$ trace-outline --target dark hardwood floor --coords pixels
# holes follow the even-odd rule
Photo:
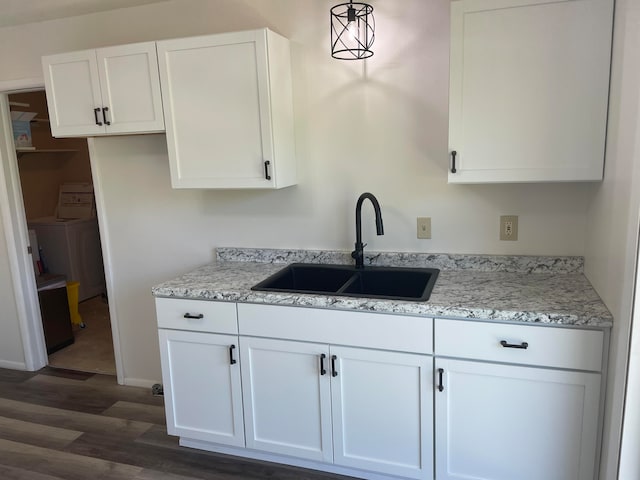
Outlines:
[[[140,480],[229,480],[236,479],[331,480],[349,478],[308,470],[199,451],[178,446],[177,438],[166,434],[163,397],[153,397],[149,389],[119,386],[113,376],[69,371],[47,367],[37,372],[25,372],[0,369],[0,480],[81,480],[88,479],[111,480],[131,479]]]

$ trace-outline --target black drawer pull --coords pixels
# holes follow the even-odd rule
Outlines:
[[[235,345],[231,345],[229,348],[229,350],[230,364],[233,365],[237,363],[237,362],[234,358],[233,353],[236,347]]]
[[[199,314],[195,315],[189,313],[185,313],[184,316],[185,319],[201,319],[205,316],[203,314]]]
[[[504,340],[503,340],[499,343],[505,348],[525,349],[527,349],[529,345],[527,342],[523,342],[520,344],[511,344]]]
[[[269,173],[269,171],[270,161],[266,160],[268,161],[264,161],[264,169],[265,179],[267,180],[271,180],[271,176]]]
[[[452,159],[452,163],[451,172],[455,174],[457,172],[456,165],[456,160],[457,150],[456,152],[455,150],[451,152]]]
[[[334,377],[338,376],[338,373],[336,369],[336,363],[337,357],[336,355],[332,355],[331,357],[331,361],[332,375]]]
[[[109,110],[109,108],[107,107],[103,107],[102,109],[103,119],[105,124],[107,125],[111,125],[111,122],[107,120],[107,113]]]
[[[326,357],[326,356],[324,353],[320,355],[320,373],[321,375],[325,375],[327,372],[324,365],[324,361]]]
[[[96,125],[101,126],[103,125],[103,123],[99,121],[98,114],[100,112],[100,108],[94,108],[94,113]]]
[[[439,392],[442,392],[444,390],[443,381],[443,377],[444,369],[440,368],[438,370],[439,381],[438,379],[438,384],[437,388]]]

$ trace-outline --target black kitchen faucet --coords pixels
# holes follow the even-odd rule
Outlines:
[[[361,213],[362,205],[365,199],[369,199],[373,205],[375,213],[376,231],[377,235],[383,235],[384,233],[381,211],[380,206],[375,196],[371,193],[365,192],[358,199],[356,206],[356,236],[355,249],[351,254],[352,258],[354,258],[356,268],[364,268],[364,247],[367,245],[362,243]]]

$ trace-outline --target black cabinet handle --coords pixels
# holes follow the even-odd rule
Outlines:
[[[320,373],[321,375],[325,375],[327,373],[324,365],[324,361],[326,357],[326,356],[324,353],[320,355]]]
[[[101,126],[103,125],[103,123],[99,121],[98,114],[100,112],[100,108],[94,108],[94,113],[96,125]]]
[[[437,388],[439,392],[442,392],[444,390],[443,381],[443,377],[444,369],[440,368],[438,370],[439,379],[438,382],[439,382]]]
[[[338,373],[336,369],[336,363],[337,357],[336,355],[332,355],[331,357],[331,361],[332,375],[334,377],[338,376]]]
[[[451,152],[452,160],[451,173],[455,173],[454,174],[457,172],[456,167],[456,160],[457,150],[456,152],[455,150]]]
[[[105,124],[107,125],[111,125],[111,122],[107,120],[107,113],[109,110],[109,108],[107,107],[103,107],[102,110],[103,119]]]
[[[237,362],[234,358],[233,353],[236,347],[235,345],[231,345],[229,348],[229,352],[230,364],[233,365],[237,363]]]
[[[529,345],[528,344],[527,342],[523,342],[520,344],[511,344],[504,340],[503,340],[499,343],[505,348],[525,349],[527,349]]]
[[[202,314],[198,314],[194,315],[189,313],[185,313],[184,316],[185,319],[201,319],[205,316]]]
[[[270,161],[266,160],[268,161],[264,161],[264,165],[265,179],[267,180],[271,180],[271,175],[270,177],[269,171]]]

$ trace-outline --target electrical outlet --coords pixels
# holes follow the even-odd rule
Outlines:
[[[518,241],[518,215],[507,215],[500,217],[500,240],[505,241]]]
[[[431,239],[431,217],[417,217],[417,238],[422,239]]]

